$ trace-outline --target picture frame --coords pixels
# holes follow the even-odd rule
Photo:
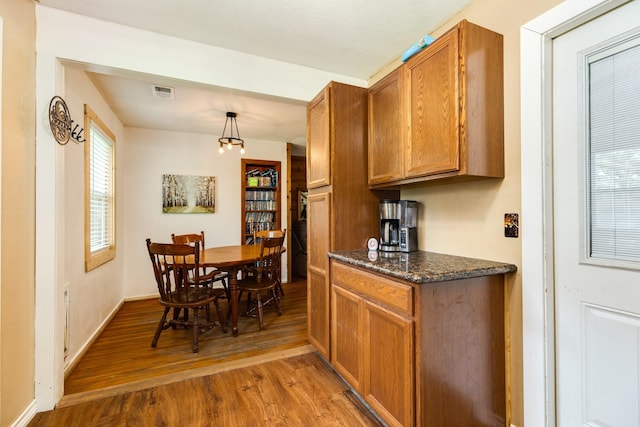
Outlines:
[[[162,212],[172,214],[215,213],[216,206],[215,197],[215,176],[209,176],[181,175],[167,174],[162,174]]]
[[[307,196],[308,192],[306,191],[299,191],[298,194],[298,220],[306,220],[307,214]]]

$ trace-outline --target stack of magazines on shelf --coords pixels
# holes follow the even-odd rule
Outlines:
[[[269,168],[265,170],[260,170],[256,168],[248,171],[245,174],[247,178],[247,187],[278,187],[278,174],[274,168]]]
[[[262,201],[267,200],[271,200],[275,199],[275,195],[274,191],[270,190],[246,190],[245,199],[247,201],[255,201],[259,200]]]
[[[246,201],[245,208],[247,211],[268,210],[276,210],[275,200],[253,200],[247,199]]]
[[[275,216],[273,212],[268,212],[257,211],[253,212],[247,212],[245,216],[245,220],[247,223],[251,222],[260,223],[269,222],[273,222]]]

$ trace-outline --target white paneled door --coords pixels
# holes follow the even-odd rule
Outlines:
[[[554,238],[556,346],[556,404],[557,426],[640,426],[640,1],[632,1],[553,40],[553,110]]]

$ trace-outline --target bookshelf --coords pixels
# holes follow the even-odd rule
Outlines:
[[[242,236],[241,243],[246,244],[253,244],[254,231],[281,229],[281,211],[280,194],[281,176],[280,171],[281,163],[277,161],[242,159],[241,163],[242,201],[241,232]]]

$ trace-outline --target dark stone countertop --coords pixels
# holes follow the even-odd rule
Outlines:
[[[341,251],[329,252],[328,256],[333,259],[398,279],[409,281],[416,284],[446,281],[492,275],[509,273],[517,271],[517,267],[512,264],[423,251],[417,251],[408,253],[394,252],[376,252],[370,253],[365,250],[352,250],[350,251]]]

